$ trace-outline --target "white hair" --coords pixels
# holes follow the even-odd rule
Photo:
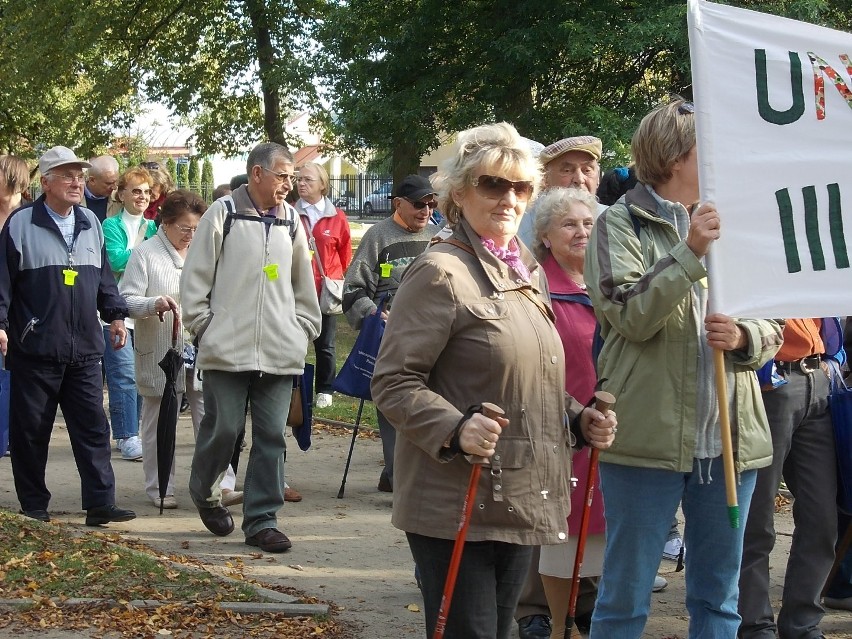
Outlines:
[[[93,158],[89,161],[91,165],[89,172],[90,174],[99,175],[112,172],[117,175],[119,170],[119,166],[117,161],[113,156],[107,155],[102,155]]]

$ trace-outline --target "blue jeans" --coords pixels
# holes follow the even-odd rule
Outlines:
[[[524,584],[532,553],[532,547],[495,541],[465,542],[445,630],[444,639],[508,639],[514,624],[514,613]],[[406,533],[409,545],[420,574],[424,606],[427,638],[433,636],[455,541]]]
[[[109,326],[104,326],[105,349],[103,359],[104,371],[108,389],[109,412],[113,439],[117,440],[139,435],[139,423],[141,415],[142,397],[138,394],[135,379],[135,368],[133,340],[133,331],[128,331],[127,340],[125,346],[118,350],[113,350],[110,340]]]
[[[686,566],[686,606],[690,616],[689,639],[730,639],[736,636],[740,621],[737,611],[739,570],[742,554],[744,525],[732,530],[728,520],[723,465],[720,457],[710,460],[695,460],[691,473],[600,463],[600,473],[607,526],[603,571],[591,627],[591,639],[637,639],[641,637],[649,614],[652,586],[673,519],[680,503],[685,517],[684,542],[689,551]],[[739,474],[738,496],[741,523],[746,521],[757,472],[753,470]]]

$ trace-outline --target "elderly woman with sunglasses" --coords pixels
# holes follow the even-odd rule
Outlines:
[[[707,314],[708,286],[704,258],[720,234],[720,217],[712,203],[700,203],[693,104],[677,100],[656,108],[645,116],[631,139],[638,184],[596,220],[585,256],[585,278],[604,341],[596,367],[603,389],[617,396],[621,428],[615,444],[601,455],[600,474],[605,507],[606,539],[602,577],[591,627],[592,639],[637,639],[642,636],[649,610],[652,585],[674,513],[681,504],[685,521],[684,544],[689,550],[686,565],[686,606],[690,616],[689,638],[736,637],[740,620],[737,612],[739,571],[743,548],[743,527],[733,529],[728,521],[716,388],[714,384],[713,349],[723,350],[731,419],[739,506],[747,515],[758,469],[771,463],[773,448],[755,371],[774,355],[781,343],[781,327],[774,321],[734,319],[719,313]]]
[[[528,250],[514,238],[518,225],[540,179],[539,169],[528,148],[511,125],[503,123],[474,128],[460,134],[455,150],[438,177],[439,201],[452,231],[411,264],[398,291],[376,364],[372,386],[375,403],[397,430],[393,523],[405,532],[421,576],[428,636],[434,630],[473,462],[487,464],[480,478],[444,637],[503,639],[510,636],[514,612],[529,565],[532,545],[565,543],[568,510],[570,451],[575,436],[603,449],[611,443],[616,424],[613,412],[605,415],[583,406],[564,393],[565,360],[540,269]],[[485,401],[503,408],[504,416],[487,417],[480,408]]]
[[[162,204],[160,226],[153,237],[133,251],[120,285],[120,290],[136,323],[134,356],[138,391],[144,397],[140,426],[146,494],[155,506],[160,506],[157,454],[157,424],[165,382],[165,374],[158,364],[172,345],[173,314],[179,319],[179,281],[185,258],[201,217],[208,208],[203,199],[191,191],[180,189],[168,194]],[[203,396],[194,375],[195,368],[189,365],[176,381],[177,392],[186,394],[190,406],[194,431],[196,435],[204,412]],[[233,470],[229,467],[221,484],[223,499],[231,505],[240,502],[242,493],[234,493],[235,477]],[[163,508],[177,508],[174,487],[175,468],[172,464]],[[185,349],[183,331],[179,331],[177,348],[182,353]]]
[[[119,178],[115,195],[121,206],[117,213],[103,222],[104,243],[108,260],[119,284],[132,250],[156,232],[155,223],[142,217],[151,199],[151,175],[145,168],[135,167],[125,171]],[[103,361],[109,397],[109,409],[112,432],[123,459],[133,461],[142,460],[142,447],[138,434],[142,400],[136,389],[133,352],[134,326],[132,318],[125,321],[128,329],[127,347],[117,350],[111,348],[108,341],[108,326],[104,326],[104,335],[107,342]]]

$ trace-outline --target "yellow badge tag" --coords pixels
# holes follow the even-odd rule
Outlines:
[[[708,279],[705,275],[705,277],[700,280],[699,279],[699,284],[705,289],[709,288],[708,287]]]
[[[274,281],[278,279],[278,263],[272,263],[263,267],[263,270],[267,277],[269,281]]]
[[[74,286],[75,282],[75,278],[78,276],[78,272],[74,270],[69,268],[70,269],[64,269],[62,272],[64,276],[64,284],[67,286]]]
[[[385,278],[390,277],[392,269],[392,264],[388,263],[381,263],[380,265],[381,273],[381,277]]]

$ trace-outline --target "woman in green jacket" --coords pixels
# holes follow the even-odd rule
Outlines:
[[[717,400],[713,374],[713,349],[724,350],[740,508],[747,513],[757,468],[770,464],[772,453],[771,439],[754,371],[774,355],[781,343],[781,328],[775,321],[734,319],[718,313],[707,316],[707,283],[704,257],[720,233],[720,219],[713,203],[700,204],[693,104],[678,99],[646,114],[633,137],[632,150],[639,184],[598,218],[586,254],[586,282],[605,341],[598,360],[599,385],[616,396],[621,429],[612,447],[601,454],[601,486],[604,496],[607,536],[602,578],[591,630],[591,639],[640,638],[648,615],[652,585],[672,519],[681,503],[685,520],[687,607],[691,617],[689,638],[735,637],[740,619],[737,613],[738,579],[744,531],[728,525]]]

